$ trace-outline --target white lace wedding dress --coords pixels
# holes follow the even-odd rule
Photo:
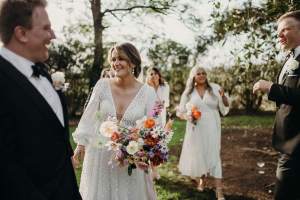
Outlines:
[[[110,86],[109,79],[100,79],[94,88],[92,95],[79,123],[77,128],[73,134],[74,139],[77,144],[85,145],[86,150],[81,177],[80,190],[83,200],[152,200],[156,199],[156,195],[153,183],[150,175],[139,169],[133,170],[132,176],[128,176],[127,167],[111,166],[109,162],[111,158],[111,152],[106,149],[106,147],[99,147],[98,142],[107,140],[99,135],[99,125],[110,116],[116,116],[116,111]],[[122,126],[135,126],[135,122],[148,114],[154,106],[155,100],[155,93],[154,89],[145,84],[144,84],[138,92],[127,108],[120,122]]]

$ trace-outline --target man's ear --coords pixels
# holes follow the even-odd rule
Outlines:
[[[27,29],[21,26],[16,26],[14,30],[14,33],[15,37],[19,42],[24,43],[28,42],[28,38],[26,33]]]

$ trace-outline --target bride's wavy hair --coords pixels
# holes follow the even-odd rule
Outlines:
[[[195,87],[195,78],[196,74],[200,71],[205,72],[203,73],[207,74],[206,70],[203,68],[199,66],[197,66],[192,68],[189,74],[189,76],[187,80],[186,85],[184,92],[184,93],[186,96],[190,96],[190,95]],[[209,83],[208,79],[206,77],[206,79],[205,83],[207,88],[210,94],[211,92],[212,94],[212,88],[210,84]]]
[[[129,43],[120,43],[122,44],[117,44],[115,45],[109,50],[108,55],[108,61],[111,66],[112,66],[112,52],[115,50],[121,58],[134,65],[133,72],[134,75],[137,79],[141,71],[141,57],[137,49],[133,44]]]

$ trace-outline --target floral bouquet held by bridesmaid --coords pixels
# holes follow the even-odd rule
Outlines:
[[[187,103],[186,107],[187,109],[187,114],[188,118],[192,123],[195,127],[197,125],[197,121],[200,120],[202,114],[198,108],[192,104],[191,103]]]

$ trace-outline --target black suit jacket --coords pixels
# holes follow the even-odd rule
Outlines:
[[[284,76],[282,85],[277,83],[273,84],[270,90],[268,97],[271,100],[275,101],[278,107],[275,120],[273,136],[272,142],[275,149],[283,153],[290,155],[300,154],[300,65],[296,70],[291,70]],[[300,64],[300,55],[296,59]]]
[[[2,57],[0,55],[0,91],[1,95],[0,100],[0,151],[1,155],[0,174],[0,200],[74,200],[81,199],[70,159],[73,153],[69,140],[69,132],[66,105],[62,93],[58,92],[63,107],[65,127],[62,126],[56,115],[43,97],[24,75],[20,73],[17,69]]]

